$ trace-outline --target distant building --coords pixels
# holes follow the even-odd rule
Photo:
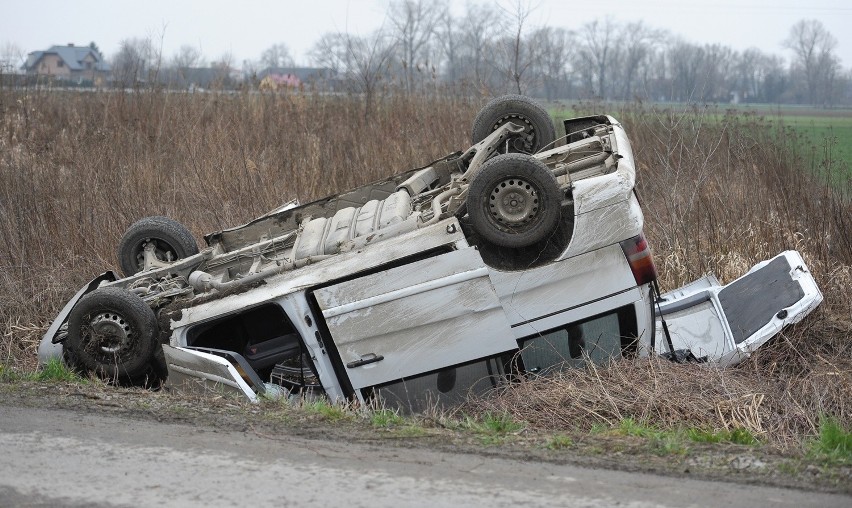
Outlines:
[[[319,88],[328,88],[334,77],[331,69],[325,68],[291,67],[270,67],[258,72],[255,78],[259,84],[260,90],[271,90],[300,89],[306,86],[315,86]]]
[[[79,82],[89,80],[95,85],[103,85],[109,74],[110,68],[98,51],[88,46],[76,46],[72,43],[65,46],[53,46],[46,50],[29,53],[27,60],[22,67],[27,75],[48,76],[61,79]]]
[[[171,88],[191,90],[200,90],[227,87],[230,83],[230,70],[225,68],[203,67],[180,67],[178,68],[162,69],[159,74],[159,78],[160,82],[167,85]]]

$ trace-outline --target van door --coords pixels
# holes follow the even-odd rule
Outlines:
[[[742,362],[753,352],[788,325],[799,321],[819,305],[823,297],[803,259],[797,251],[786,251],[771,259],[757,264],[746,274],[723,287],[713,276],[700,279],[682,288],[663,295],[657,315],[656,334],[659,350],[666,352],[688,350],[695,357],[729,366]],[[669,333],[666,337],[662,324],[664,318]]]
[[[466,248],[315,290],[314,294],[352,386],[356,390],[517,349],[517,344],[480,254],[475,248]]]

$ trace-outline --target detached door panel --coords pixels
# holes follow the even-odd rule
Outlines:
[[[510,326],[488,275],[488,271],[476,249],[467,248],[320,289],[314,293],[352,385],[356,390],[504,352],[518,348]]]

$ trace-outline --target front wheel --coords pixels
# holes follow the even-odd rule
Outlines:
[[[487,241],[499,246],[514,248],[527,247],[547,238],[557,228],[561,215],[561,194],[555,177],[545,164],[529,155],[521,154],[500,154],[485,163],[470,184],[467,202],[468,213],[474,230]]]
[[[85,373],[94,373],[105,378],[115,380],[130,380],[143,374],[154,356],[156,346],[157,322],[154,312],[139,296],[122,288],[106,287],[96,289],[82,298],[69,314],[68,336],[64,343],[65,359],[74,368]]]

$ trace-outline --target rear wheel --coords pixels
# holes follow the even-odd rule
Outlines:
[[[134,275],[145,268],[145,248],[150,245],[157,261],[164,262],[173,262],[196,254],[200,251],[191,233],[185,226],[174,220],[167,217],[155,216],[142,219],[131,225],[122,237],[118,249],[119,265],[126,276]]]
[[[500,154],[486,162],[470,184],[467,202],[468,213],[474,230],[487,241],[503,247],[520,248],[529,246],[546,238],[553,233],[559,222],[561,214],[561,194],[555,177],[545,164],[529,155],[521,154]]]
[[[525,96],[519,95],[506,95],[490,100],[478,114],[474,121],[472,131],[472,140],[474,144],[482,140],[503,124],[511,122],[524,127],[524,134],[509,141],[508,152],[524,153],[533,154],[543,149],[550,148],[556,137],[555,127],[549,114],[539,103]],[[502,152],[508,151],[503,147]]]
[[[75,369],[87,373],[94,373],[105,378],[120,381],[131,381],[145,372],[154,356],[155,349],[158,345],[156,338],[157,324],[154,312],[139,296],[121,288],[107,287],[96,289],[82,298],[69,314],[68,336],[64,344],[65,358]]]

